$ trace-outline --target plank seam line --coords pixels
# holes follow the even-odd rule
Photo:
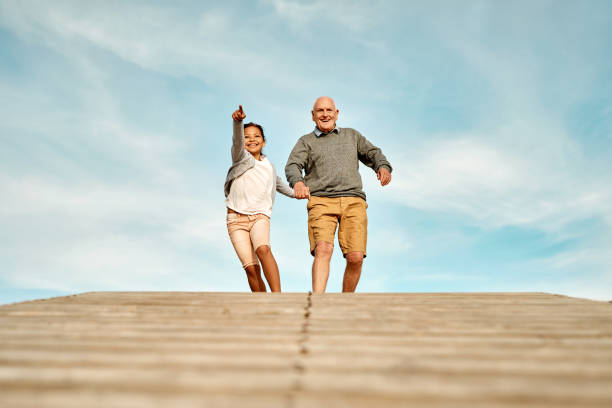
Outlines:
[[[305,370],[305,367],[303,359],[308,355],[309,351],[307,344],[309,337],[310,318],[312,306],[312,292],[309,290],[304,309],[303,319],[300,331],[300,336],[298,340],[298,353],[293,368],[296,378],[294,383],[287,396],[287,408],[293,408],[295,405],[295,397],[297,393],[303,390],[302,378]]]

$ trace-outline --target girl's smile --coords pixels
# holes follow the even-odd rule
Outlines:
[[[244,129],[245,141],[245,149],[255,157],[255,159],[260,160],[261,152],[265,144],[261,131],[255,126],[250,126]]]

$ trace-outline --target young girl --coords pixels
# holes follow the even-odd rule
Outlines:
[[[273,166],[261,151],[266,144],[262,126],[254,123],[248,123],[243,126],[243,120],[246,116],[240,104],[238,109],[232,114],[233,126],[232,165],[228,172],[225,184],[225,191],[227,211],[227,226],[230,239],[246,273],[249,285],[253,292],[266,292],[266,287],[261,277],[259,263],[261,263],[265,277],[272,292],[280,292],[281,288],[278,267],[270,248],[270,219],[276,190],[289,197],[295,197],[293,191],[276,173]]]

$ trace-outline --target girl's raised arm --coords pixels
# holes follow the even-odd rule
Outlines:
[[[243,120],[246,116],[241,105],[239,105],[239,109],[233,112],[232,116],[233,120],[233,141],[231,150],[232,160],[235,163],[241,160],[245,154],[248,154],[244,147],[244,135]]]

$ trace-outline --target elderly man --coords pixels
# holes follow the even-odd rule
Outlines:
[[[310,251],[314,258],[312,269],[312,283],[314,292],[325,292],[328,279],[335,234],[338,225],[338,239],[346,264],[343,282],[343,292],[354,292],[360,278],[363,260],[366,255],[367,231],[366,196],[362,189],[362,183],[359,171],[359,160],[376,172],[382,186],[387,185],[391,180],[392,167],[379,148],[372,144],[356,130],[349,128],[337,128],[336,123],[339,111],[330,97],[320,97],[315,101],[312,112],[312,119],[316,125],[314,131],[301,137],[291,152],[285,168],[286,177],[297,198],[309,198],[307,207],[308,213],[308,232],[310,244]]]

